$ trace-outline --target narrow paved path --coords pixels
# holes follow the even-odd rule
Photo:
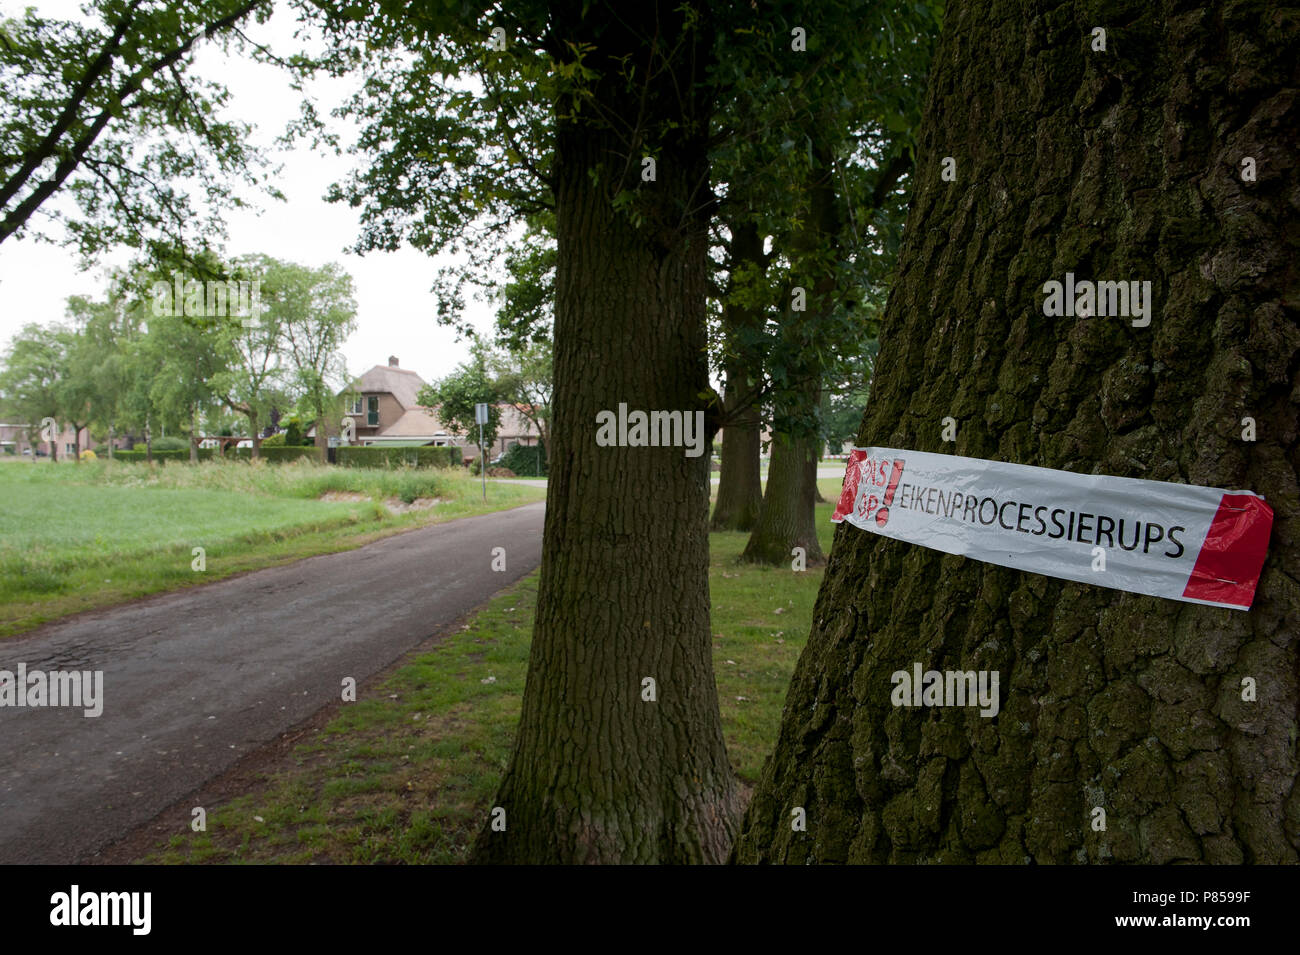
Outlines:
[[[0,669],[15,672],[20,661],[32,670],[103,670],[103,715],[88,719],[79,708],[0,707],[0,863],[73,863],[118,838],[339,696],[345,676],[361,681],[540,564],[544,503],[458,520],[390,537],[351,551],[320,556],[57,623],[0,644]],[[491,571],[492,547],[506,548],[506,572]]]

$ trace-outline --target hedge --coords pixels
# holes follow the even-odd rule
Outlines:
[[[261,446],[260,451],[261,457],[269,462],[278,463],[302,459],[319,460],[319,453],[315,447],[297,446]],[[251,460],[252,448],[235,448],[232,455],[229,451],[226,457],[234,457],[240,460]]]
[[[393,447],[371,446],[346,446],[337,448],[336,463],[343,466],[389,468],[406,466],[448,468],[461,466],[463,462],[463,449],[459,447]]]
[[[459,447],[404,447],[348,446],[337,448],[336,463],[342,466],[392,468],[409,466],[446,468],[459,467],[463,464],[463,449]],[[314,447],[298,446],[263,446],[260,450],[262,459],[270,463],[278,463],[295,460],[317,460],[318,450]],[[153,451],[153,459],[158,462],[177,461],[185,462],[189,460],[189,450],[173,451]],[[114,451],[114,459],[126,462],[142,462],[146,460],[146,451],[140,447],[129,451]],[[234,448],[227,451],[225,460],[251,461],[252,448]],[[213,448],[198,451],[199,461],[220,460]]]
[[[319,452],[313,447],[273,447],[261,447],[261,457],[269,463],[278,463],[301,459],[316,460]],[[189,462],[191,452],[187,449],[178,451],[154,450],[153,459],[158,462],[176,461]],[[118,450],[113,453],[114,459],[126,462],[143,462],[147,460],[147,453],[142,447],[128,451]],[[251,461],[252,448],[234,448],[227,451],[225,460]],[[215,449],[199,448],[198,457],[199,461],[220,460]]]
[[[114,450],[112,456],[114,460],[125,462],[143,462],[147,460],[147,453],[142,445],[132,450]],[[188,461],[190,456],[189,450],[154,450],[152,454],[153,459],[158,462],[173,461]],[[199,454],[200,460],[210,459],[213,451],[206,449],[200,449]],[[107,459],[107,452],[100,457]]]

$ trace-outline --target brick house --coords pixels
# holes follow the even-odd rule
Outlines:
[[[0,423],[0,453],[6,454],[40,456],[49,454],[49,445],[39,438],[39,428],[23,424]],[[74,455],[77,437],[71,428],[65,426],[56,439],[59,459],[70,458]],[[83,427],[80,431],[80,448],[84,450],[92,446],[89,431]]]
[[[414,371],[401,368],[397,357],[391,355],[387,365],[376,365],[364,373],[348,391],[354,397],[346,412],[355,424],[355,444],[396,447],[407,446],[458,446],[464,448],[463,459],[468,462],[477,458],[478,450],[471,436],[452,434],[438,418],[436,410],[419,406],[417,395],[426,382]],[[537,429],[515,407],[502,405],[501,428],[491,451],[492,458],[503,452],[512,444],[518,443],[530,446],[538,441]]]

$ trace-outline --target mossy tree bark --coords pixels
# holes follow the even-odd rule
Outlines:
[[[1061,469],[1257,491],[1273,504],[1275,521],[1268,559],[1250,612],[1168,601],[1018,572],[840,527],[814,614],[810,640],[793,677],[778,743],[749,808],[734,857],[743,862],[1297,862],[1300,839],[1297,737],[1300,601],[1297,504],[1300,274],[1295,270],[1300,152],[1296,20],[1266,2],[1042,4],[1018,0],[954,0],[948,8],[920,137],[915,196],[885,323],[877,375],[858,443],[959,454]],[[1092,280],[1151,280],[1155,299],[1148,328],[1120,318],[1046,318],[1042,285],[1068,271]],[[893,708],[891,673],[923,668],[1000,670],[1001,712],[991,719],[965,708]],[[956,446],[940,442],[943,416],[960,421]],[[956,158],[957,181],[942,181],[941,161]],[[791,831],[794,807],[806,810],[807,832]],[[1095,26],[1107,29],[1105,52],[1091,49]],[[1242,700],[1245,677],[1257,680],[1257,700]],[[1258,440],[1242,440],[1246,417],[1257,422]],[[1257,165],[1256,181],[1242,181],[1247,157]],[[1106,830],[1092,827],[1097,807],[1106,810]]]
[[[689,458],[682,447],[606,447],[597,445],[597,414],[627,404],[629,410],[703,410],[708,385],[706,339],[708,176],[706,144],[709,106],[701,92],[713,27],[705,21],[691,29],[677,3],[651,2],[621,9],[619,18],[583,19],[577,2],[551,5],[555,35],[572,44],[592,44],[582,64],[597,73],[581,112],[560,110],[555,161],[557,250],[554,397],[544,547],[529,668],[513,757],[494,804],[504,810],[504,832],[486,820],[472,852],[475,862],[542,863],[725,862],[739,818],[738,793],[724,747],[712,665],[708,584],[708,454]],[[623,117],[646,141],[631,141],[588,118]],[[635,191],[640,226],[611,202],[619,187]],[[657,180],[641,182],[641,156],[653,147]],[[672,54],[668,63],[647,54],[655,49]]]

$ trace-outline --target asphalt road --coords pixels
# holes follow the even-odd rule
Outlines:
[[[103,670],[103,715],[89,718],[78,708],[0,706],[0,863],[76,863],[144,822],[341,695],[345,676],[358,684],[540,563],[544,503],[507,510],[395,535],[351,551],[320,556],[57,623],[0,644],[0,670],[58,670]],[[506,547],[506,573],[490,570],[492,547]]]

